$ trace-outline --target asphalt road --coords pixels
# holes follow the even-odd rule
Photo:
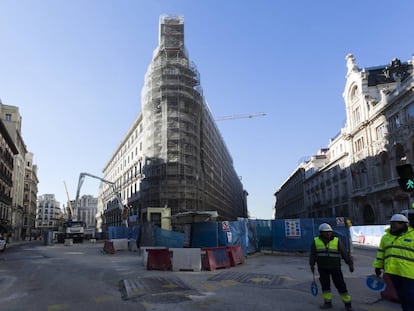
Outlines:
[[[256,254],[248,256],[245,263],[231,268],[197,272],[148,271],[144,267],[139,252],[119,251],[112,255],[103,253],[103,244],[82,243],[71,246],[56,244],[46,246],[40,241],[33,241],[7,248],[4,253],[0,253],[0,310],[7,311],[114,310],[192,311],[197,310],[280,310],[316,310],[322,301],[321,297],[312,296],[310,290],[312,275],[309,270],[307,254],[284,254],[278,253]],[[364,282],[365,276],[374,273],[371,266],[375,253],[375,249],[354,248],[355,272],[351,274],[344,265],[343,270],[355,310],[376,310],[383,311],[400,310],[399,305],[388,301],[381,301],[379,293],[368,290]],[[334,290],[334,310],[343,310],[343,306]]]

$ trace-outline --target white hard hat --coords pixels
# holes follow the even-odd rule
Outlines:
[[[405,216],[401,214],[395,214],[391,217],[390,222],[403,222],[407,223],[409,222],[406,216]]]
[[[322,232],[332,232],[333,230],[331,226],[327,223],[322,223],[319,227],[319,231]]]

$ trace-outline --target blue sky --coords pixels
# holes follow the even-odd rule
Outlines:
[[[303,158],[314,154],[339,132],[346,119],[344,102],[342,96],[345,84],[346,65],[345,55],[353,53],[360,68],[389,64],[393,57],[408,61],[414,52],[412,36],[412,16],[414,2],[405,0],[394,3],[379,0],[317,1],[163,0],[70,0],[0,0],[0,98],[4,104],[18,106],[23,119],[22,135],[38,166],[39,194],[53,193],[63,205],[67,200],[63,180],[67,185],[70,197],[74,199],[80,171],[102,176],[103,169],[141,109],[140,94],[146,71],[158,42],[158,23],[160,14],[179,14],[184,16],[186,45],[190,58],[197,65],[205,95],[213,115],[217,117],[258,112],[265,112],[267,116],[248,119],[237,119],[218,122],[218,126],[232,156],[235,168],[249,194],[248,205],[250,215],[262,219],[271,219],[275,202],[274,192],[287,179]],[[81,193],[97,196],[99,181],[86,178]]]

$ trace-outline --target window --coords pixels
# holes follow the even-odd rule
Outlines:
[[[161,227],[161,213],[151,213],[150,216],[150,221],[156,226]]]
[[[377,140],[381,139],[385,136],[386,132],[386,128],[383,122],[382,124],[377,127],[376,130],[376,138]]]
[[[11,114],[10,113],[6,113],[5,116],[5,121],[11,121]]]
[[[354,124],[356,124],[360,123],[361,119],[360,115],[360,111],[359,107],[356,107],[353,111],[352,115],[354,122]]]
[[[400,119],[398,114],[394,115],[394,116],[390,118],[389,125],[390,123],[390,129],[393,130],[394,130],[400,127],[401,123]]]
[[[362,136],[361,138],[357,139],[355,143],[355,151],[358,152],[362,151],[364,148],[364,140]]]

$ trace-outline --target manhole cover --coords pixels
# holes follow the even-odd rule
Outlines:
[[[176,277],[171,277],[167,278],[163,277],[149,277],[143,278],[121,280],[119,285],[123,300],[142,296],[150,294],[153,295],[158,294],[187,291],[193,290],[185,284],[182,280]]]
[[[284,284],[286,279],[282,276],[267,274],[250,273],[236,272],[224,272],[216,275],[208,279],[214,281],[219,281],[230,280],[235,281],[239,283],[254,285],[267,287],[278,288],[282,288]]]

